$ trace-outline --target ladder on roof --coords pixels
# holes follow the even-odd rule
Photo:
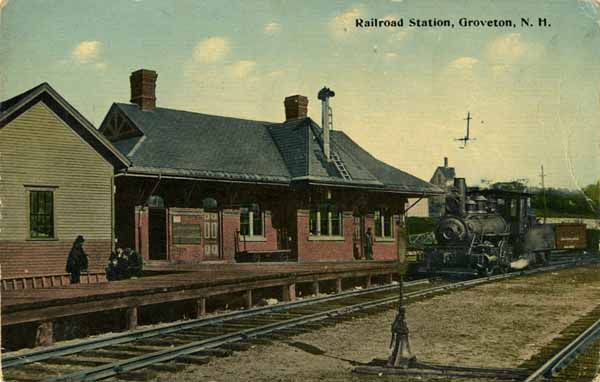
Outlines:
[[[333,152],[331,152],[331,159],[334,164],[336,168],[345,180],[352,180],[352,178],[350,175],[343,162],[337,154]]]
[[[352,180],[352,178],[345,166],[343,162],[339,156],[330,149],[330,157],[335,166],[338,171],[342,176],[344,180]],[[330,132],[333,130],[333,117],[332,108],[328,106],[327,114],[328,112],[328,117],[327,126]]]

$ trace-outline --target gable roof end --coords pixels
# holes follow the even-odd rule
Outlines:
[[[1,128],[39,101],[43,102],[69,126],[116,168],[122,168],[131,165],[129,159],[118,150],[81,114],[56,91],[47,83],[45,82],[37,86],[5,101],[0,102],[0,128]]]

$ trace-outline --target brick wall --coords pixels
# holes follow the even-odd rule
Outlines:
[[[383,242],[383,241],[378,242],[376,238],[373,247],[373,256],[374,260],[396,260],[398,255],[397,254],[397,245],[395,241],[387,241]]]
[[[366,219],[366,226],[372,228],[373,235],[374,239],[373,248],[373,256],[374,260],[396,260],[398,255],[397,254],[397,247],[396,238],[397,232],[395,224],[392,226],[393,234],[393,238],[387,238],[383,239],[375,236],[375,226],[374,222],[373,215],[369,215]],[[395,222],[396,215],[394,219]]]
[[[223,249],[224,259],[230,261],[234,261],[235,249],[235,241],[236,233],[240,228],[240,216],[239,209],[233,209],[231,210],[225,210],[223,214]],[[260,238],[256,239],[257,241],[247,240],[244,247],[243,237],[240,237],[240,250],[257,251],[273,251],[278,249],[277,238],[277,231],[272,225],[272,216],[270,211],[266,211],[264,218],[264,239]]]
[[[328,261],[353,260],[353,233],[354,227],[352,214],[347,212],[343,213],[343,240],[309,240],[309,210],[298,210],[297,217],[298,237],[297,235],[298,245],[298,261]]]
[[[2,278],[7,278],[25,276],[54,274],[65,273],[66,261],[73,242],[72,240],[64,241],[4,241],[0,242],[0,263],[2,264],[1,273]],[[93,272],[100,272],[104,270],[111,252],[111,240],[86,240],[84,244],[84,250],[88,256],[89,262],[89,270]]]
[[[271,212],[266,210],[264,218],[264,225],[265,231],[264,236],[264,240],[258,241],[246,241],[246,249],[249,251],[266,251],[277,250],[277,232],[272,225]],[[243,237],[240,237],[240,249],[244,251],[244,244]],[[239,228],[239,217],[238,219],[238,230]]]

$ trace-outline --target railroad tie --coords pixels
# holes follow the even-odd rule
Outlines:
[[[235,343],[230,343],[222,345],[219,347],[227,350],[238,351],[245,351],[253,347],[254,345],[250,343],[246,342],[233,342]]]
[[[118,374],[118,380],[133,381],[147,381],[152,379],[155,377],[155,373],[151,371],[147,370],[135,370],[137,371],[132,371]]]
[[[222,358],[230,356],[234,352],[231,350],[219,348],[212,348],[210,349],[204,349],[197,352],[192,353],[192,355],[198,356],[202,356],[215,357]]]
[[[210,362],[212,358],[207,356],[202,356],[187,355],[183,356],[180,356],[175,359],[175,362],[189,364],[198,365],[202,365],[206,364]]]
[[[161,372],[165,372],[176,373],[181,371],[185,369],[187,366],[186,364],[173,362],[163,362],[154,364],[148,366],[149,369],[154,371]]]
[[[74,356],[66,356],[62,357],[51,358],[43,361],[45,364],[62,365],[74,365],[88,367],[95,367],[106,363],[105,361],[101,361],[96,358],[91,358],[80,356],[72,357]]]

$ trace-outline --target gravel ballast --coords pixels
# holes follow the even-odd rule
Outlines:
[[[407,318],[413,351],[421,361],[455,365],[495,367],[517,367],[555,337],[563,329],[597,305],[600,292],[600,267],[588,267],[517,278],[457,292],[410,304],[407,308]],[[212,360],[209,364],[200,366],[193,365],[178,374],[157,374],[156,380],[233,382],[248,381],[352,381],[351,371],[357,364],[370,362],[373,358],[385,358],[389,355],[390,327],[396,312],[390,311],[352,320],[316,331],[291,337],[286,342],[277,342],[270,345],[258,345],[247,351],[234,353],[231,357]]]

